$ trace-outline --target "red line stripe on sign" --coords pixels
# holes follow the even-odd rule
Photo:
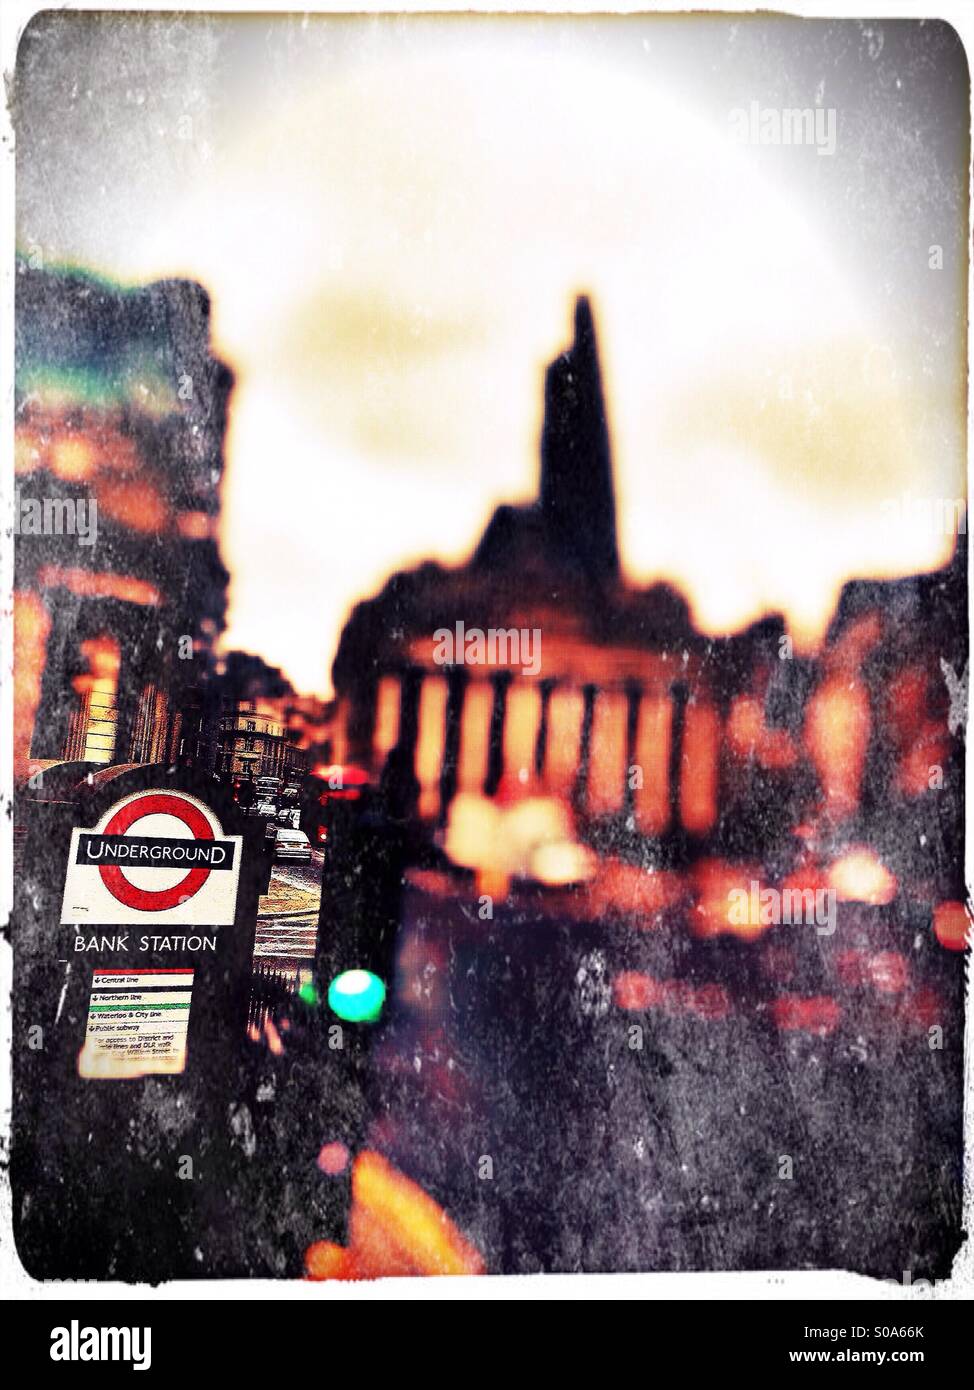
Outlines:
[[[132,968],[95,968],[93,974],[122,975],[139,975],[156,973],[163,974],[192,974],[194,968],[180,968],[176,967],[156,968],[144,968],[140,966]]]

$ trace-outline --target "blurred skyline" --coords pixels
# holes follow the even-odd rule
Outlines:
[[[536,492],[543,364],[566,344],[575,291],[592,295],[605,371],[625,573],[638,584],[662,577],[684,590],[704,631],[734,631],[767,611],[783,610],[799,643],[819,637],[846,578],[913,573],[945,562],[954,544],[889,499],[965,496],[967,61],[949,25],[722,17],[501,17],[99,16],[46,12],[33,21],[20,49],[16,103],[19,250],[133,284],[177,274],[199,280],[212,296],[215,349],[235,370],[220,545],[232,576],[226,646],[257,651],[303,689],[328,693],[331,659],[349,608],[398,568],[424,557],[463,561],[496,503]],[[836,151],[734,144],[730,113],[751,104],[836,110]],[[943,270],[930,270],[930,246],[943,247]]]

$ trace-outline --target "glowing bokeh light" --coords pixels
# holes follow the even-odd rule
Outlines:
[[[863,903],[872,906],[884,906],[893,901],[897,893],[897,881],[874,852],[870,849],[864,847],[851,849],[832,864],[828,876],[829,885],[834,890],[839,901]]]
[[[970,939],[971,919],[967,908],[963,902],[950,901],[941,904],[935,909],[933,917],[933,932],[939,944],[946,949],[954,951],[964,951]]]
[[[328,1005],[339,1018],[349,1022],[374,1022],[380,1017],[386,996],[386,987],[380,978],[369,971],[361,969],[353,969],[342,972],[332,980],[328,992]]]

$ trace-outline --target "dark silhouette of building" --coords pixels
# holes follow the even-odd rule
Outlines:
[[[541,482],[539,503],[552,562],[566,569],[578,566],[594,583],[613,583],[619,576],[614,489],[606,412],[591,305],[586,297],[578,298],[575,309],[575,337],[573,345],[547,368],[545,384],[545,409],[541,445]]]
[[[530,504],[498,506],[468,563],[450,569],[431,561],[391,576],[379,594],[355,607],[342,634],[334,664],[336,761],[360,761],[382,777],[403,813],[443,824],[458,792],[509,800],[538,794],[570,802],[595,844],[655,843],[658,856],[683,862],[706,853],[772,852],[775,844],[793,847],[792,828],[818,816],[860,825],[864,835],[892,798],[910,800],[912,815],[929,808],[938,841],[953,834],[962,811],[963,774],[957,731],[948,731],[941,659],[961,673],[967,653],[963,535],[950,564],[933,576],[846,585],[823,649],[814,659],[793,651],[782,617],[772,614],[734,636],[706,637],[694,628],[685,598],[664,583],[638,588],[620,574],[608,427],[591,305],[582,297],[575,304],[573,344],[546,369],[538,499]],[[467,663],[462,656],[438,664],[436,636],[459,625],[466,629],[541,633],[539,668],[528,672],[519,661]],[[926,766],[950,762],[949,791],[929,796]]]
[[[21,259],[16,274],[16,446],[18,499],[55,501],[64,516],[80,506],[97,519],[94,533],[82,543],[70,530],[44,534],[22,529],[15,546],[15,762],[20,773],[63,759],[100,763],[183,761],[213,768],[219,708],[211,698],[212,648],[224,622],[228,575],[220,559],[216,535],[231,371],[210,352],[208,296],[199,284],[174,279],[128,291],[81,273],[34,269]]]
[[[615,502],[608,427],[593,315],[588,297],[580,296],[575,303],[573,344],[547,367],[544,389],[544,417],[540,445],[540,481],[538,501],[525,507],[501,506],[495,513],[475,553],[473,565],[480,570],[495,567],[507,570],[515,562],[541,562],[547,576],[556,582],[568,579],[596,588],[613,587],[620,581]]]

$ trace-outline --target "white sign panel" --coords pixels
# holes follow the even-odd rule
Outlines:
[[[149,790],[131,794],[114,805],[92,829],[75,829],[72,834],[61,914],[61,924],[164,926],[174,925],[220,926],[234,923],[242,850],[242,836],[224,836],[220,822],[208,806],[184,792]]]
[[[194,973],[193,969],[139,969],[129,972],[112,969],[95,969],[93,976],[85,1042],[78,1060],[79,1075],[87,1079],[126,1079],[151,1074],[179,1074],[185,1069],[187,1036]]]

